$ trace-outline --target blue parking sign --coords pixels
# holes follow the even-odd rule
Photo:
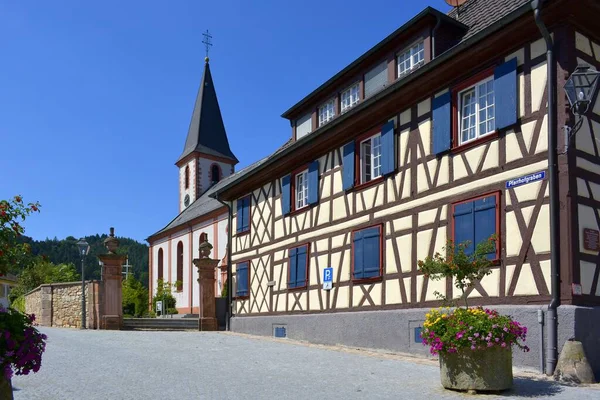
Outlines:
[[[326,290],[330,290],[332,289],[333,275],[333,268],[329,267],[324,269],[323,276],[323,289]]]

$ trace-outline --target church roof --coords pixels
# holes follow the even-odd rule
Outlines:
[[[183,152],[177,162],[178,162],[190,154],[195,151],[210,155],[230,159],[235,165],[239,162],[231,150],[229,144],[222,117],[208,61],[205,64],[204,71],[198,92]]]

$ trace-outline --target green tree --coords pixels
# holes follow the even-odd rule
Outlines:
[[[176,299],[172,294],[172,290],[177,287],[178,282],[173,284],[161,279],[157,280],[156,292],[153,298],[152,306],[154,311],[156,308],[156,301],[163,301],[163,306],[167,309],[170,314],[176,313]],[[172,311],[175,310],[175,312]]]
[[[10,271],[13,273],[16,267],[25,267],[30,260],[28,256],[30,252],[30,247],[27,243],[23,243],[18,240],[23,235],[24,231],[23,223],[28,216],[34,212],[39,212],[39,203],[31,203],[25,205],[21,196],[17,195],[12,200],[0,200],[0,276]]]
[[[123,315],[131,315],[139,318],[147,312],[148,296],[148,291],[132,274],[123,282],[122,291],[122,295]]]
[[[23,295],[43,284],[66,282],[75,282],[81,279],[78,272],[73,264],[62,264],[56,265],[42,257],[35,257],[31,264],[22,270],[18,277],[17,285],[13,289],[10,294],[11,301],[13,301],[18,297]]]

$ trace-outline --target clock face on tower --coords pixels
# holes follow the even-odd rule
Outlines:
[[[189,206],[190,202],[190,198],[189,194],[186,194],[184,198],[184,205],[185,207]]]

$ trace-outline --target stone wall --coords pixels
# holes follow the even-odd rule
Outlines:
[[[43,326],[81,328],[81,308],[82,286],[81,282],[70,282],[68,283],[59,283],[42,285],[29,293],[25,297],[25,304],[26,312],[35,314],[37,322]],[[102,283],[97,281],[87,281],[85,285],[86,299],[86,327],[92,329],[98,328],[99,315],[101,311],[100,300],[101,287]]]
[[[41,298],[41,287],[38,287],[26,295],[25,309],[27,314],[35,314],[36,316],[40,316],[42,307]]]

